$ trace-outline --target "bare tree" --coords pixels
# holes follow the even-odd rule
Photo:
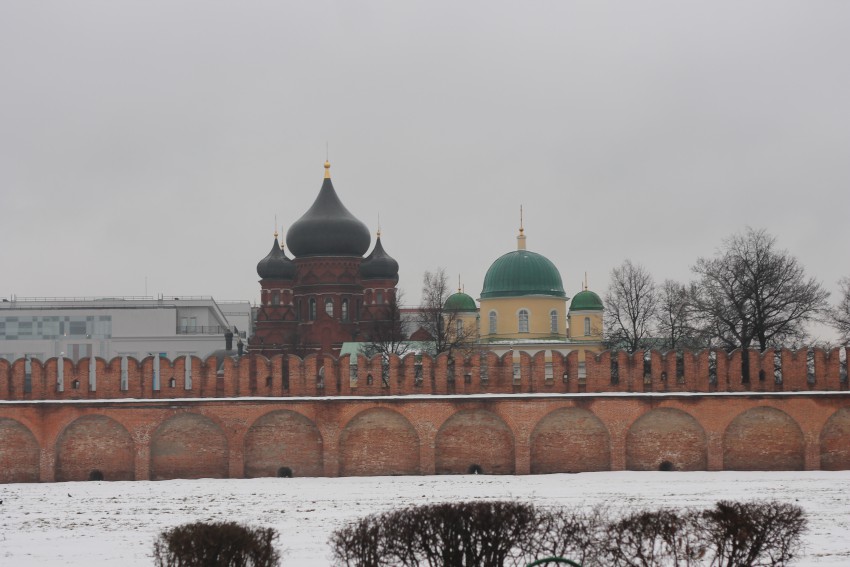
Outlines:
[[[806,278],[804,270],[797,260],[786,251],[777,249],[775,239],[765,231],[748,228],[744,233],[736,234],[725,240],[715,258],[699,258],[693,270],[699,277],[693,296],[694,312],[714,339],[728,349],[741,348],[747,349],[756,344],[762,352],[766,348],[806,339],[805,324],[816,319],[826,310],[828,293],[814,278]]]
[[[364,348],[364,354],[369,357],[379,354],[385,359],[390,355],[403,355],[408,351],[409,347],[406,324],[401,315],[401,306],[404,300],[403,290],[397,290],[394,294],[390,294],[382,312],[382,319],[372,321],[368,324],[367,333],[367,344]]]
[[[663,342],[663,348],[673,350],[684,348],[697,348],[703,344],[700,338],[700,330],[695,327],[692,312],[691,298],[688,288],[684,285],[669,279],[664,281],[658,290],[658,302],[655,323],[658,336]]]
[[[457,324],[461,321],[459,313],[445,308],[446,301],[452,293],[448,278],[444,268],[437,268],[434,272],[426,271],[423,276],[422,298],[417,317],[417,325],[432,339],[434,355],[444,352],[451,354],[457,350],[468,350],[473,347],[476,337],[476,330],[468,325]]]
[[[838,305],[832,310],[830,319],[834,327],[838,330],[842,342],[846,344],[850,341],[850,277],[844,277],[839,282],[842,295]]]
[[[652,324],[657,315],[658,303],[658,292],[653,278],[643,266],[634,264],[629,260],[625,260],[620,266],[613,269],[611,273],[611,279],[605,299],[606,310],[605,327],[605,339],[610,348],[622,348],[630,352],[645,348],[651,331]]]

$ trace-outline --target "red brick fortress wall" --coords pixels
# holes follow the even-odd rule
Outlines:
[[[750,354],[750,382],[741,381],[741,353],[637,354],[589,357],[582,374],[576,357],[542,353],[497,357],[491,353],[451,361],[445,356],[359,360],[353,367],[347,357],[244,357],[237,362],[228,359],[219,373],[213,361],[194,359],[160,360],[158,373],[152,359],[122,361],[82,360],[76,364],[62,360],[62,391],[57,390],[59,360],[0,362],[0,482],[82,480],[102,475],[105,480],[275,476],[286,469],[296,476],[412,474],[457,474],[476,470],[497,475],[610,470],[850,470],[850,392],[847,387],[846,354],[836,350]]]
[[[838,394],[718,395],[693,396],[640,394],[608,397],[581,395],[534,397],[525,395],[412,398],[234,399],[147,401],[14,402],[0,405],[0,482],[86,480],[97,470],[107,480],[191,478],[245,478],[277,475],[284,467],[297,476],[340,476],[404,474],[462,474],[474,469],[493,474],[522,474],[614,470],[658,470],[666,466],[676,470],[806,470],[850,468],[850,395]]]

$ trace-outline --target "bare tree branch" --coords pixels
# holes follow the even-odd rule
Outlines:
[[[606,310],[605,327],[605,341],[612,348],[623,348],[630,352],[645,348],[651,330],[652,322],[657,318],[658,294],[653,278],[643,266],[633,264],[629,259],[611,271],[611,279],[605,299]]]
[[[379,354],[385,359],[390,355],[404,355],[409,349],[407,326],[401,315],[401,306],[404,300],[404,293],[399,289],[394,294],[390,294],[384,307],[383,314],[383,319],[371,321],[367,328],[367,344],[364,349],[364,354],[369,357]]]
[[[458,350],[469,350],[473,348],[477,337],[477,330],[468,325],[457,325],[461,320],[459,313],[445,308],[446,301],[452,293],[445,269],[440,267],[433,271],[426,271],[423,276],[422,302],[419,308],[417,323],[422,330],[430,336],[433,344],[433,353],[438,354],[444,352],[451,354]]]
[[[850,277],[844,277],[839,282],[842,295],[838,305],[832,310],[830,319],[833,325],[838,331],[843,343],[850,342]]]
[[[699,348],[706,345],[706,341],[701,332],[694,323],[692,300],[688,288],[684,285],[669,279],[664,281],[658,290],[658,303],[655,321],[658,337],[662,342],[661,348],[672,350],[687,348]]]
[[[756,345],[763,351],[770,346],[779,346],[791,341],[801,341],[806,337],[805,324],[818,318],[826,311],[828,292],[813,278],[806,278],[803,267],[787,251],[776,249],[775,239],[765,231],[748,228],[743,234],[737,234],[725,240],[716,257],[710,259],[700,258],[692,269],[699,277],[692,296],[694,312],[711,336],[727,349],[746,348]]]

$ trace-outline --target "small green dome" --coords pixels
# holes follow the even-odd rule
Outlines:
[[[587,289],[576,294],[573,299],[570,306],[570,311],[595,310],[603,310],[604,308],[603,304],[599,296],[595,293]]]
[[[481,298],[508,297],[532,295],[545,295],[557,297],[566,297],[563,287],[561,276],[553,263],[544,256],[524,249],[520,249],[505,254],[496,260],[488,270],[485,276]]]
[[[473,298],[465,293],[459,291],[451,295],[446,301],[444,307],[446,310],[453,311],[477,312],[477,307]]]

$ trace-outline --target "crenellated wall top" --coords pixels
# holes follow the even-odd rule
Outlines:
[[[75,362],[67,358],[0,360],[0,400],[122,399],[127,398],[216,398],[262,396],[373,396],[439,394],[596,393],[689,392],[693,393],[748,392],[848,391],[847,346],[828,349],[745,351],[640,351],[633,353],[609,351],[587,356],[582,363],[576,351],[565,354],[552,350],[526,352],[518,350],[501,355],[482,351],[463,356],[415,354],[351,358],[312,354],[303,358],[293,355],[267,357],[260,355],[204,359],[185,355],[173,359],[149,357],[84,358]]]

